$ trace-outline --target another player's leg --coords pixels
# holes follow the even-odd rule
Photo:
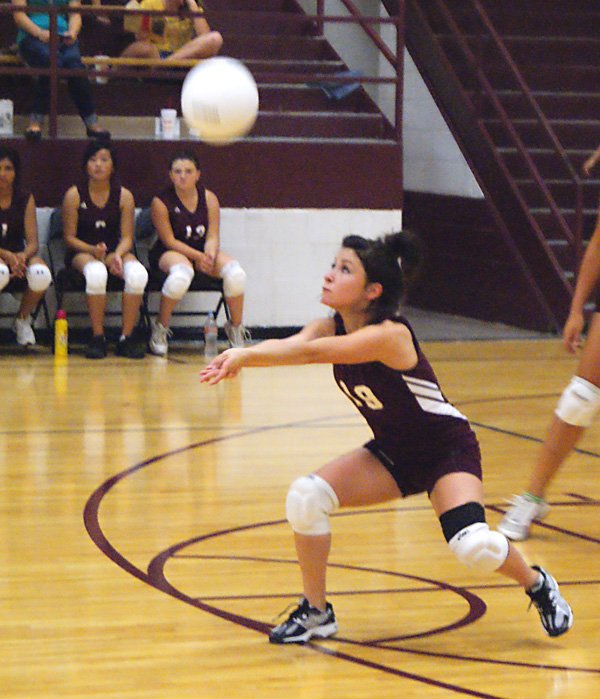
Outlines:
[[[528,538],[531,525],[535,520],[543,519],[550,509],[544,499],[546,490],[563,463],[582,437],[600,409],[600,369],[598,359],[600,355],[600,313],[595,313],[579,364],[577,372],[563,392],[557,406],[546,438],[540,449],[530,480],[528,490],[522,494],[513,498],[511,506],[497,528],[508,538],[518,541]]]

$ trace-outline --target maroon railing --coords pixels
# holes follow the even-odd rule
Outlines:
[[[323,82],[392,84],[395,88],[395,110],[393,128],[395,138],[399,143],[401,136],[403,58],[404,43],[403,38],[404,25],[402,11],[392,18],[364,16],[350,0],[342,0],[349,12],[348,16],[338,16],[325,14],[323,0],[316,0],[317,11],[315,15],[286,12],[232,11],[207,11],[204,15],[214,27],[219,27],[219,17],[234,16],[242,20],[259,17],[287,23],[305,24],[311,20],[321,33],[326,23],[353,24],[361,26],[366,35],[394,68],[394,74],[391,78],[374,75],[342,76],[327,73],[305,72],[299,73],[268,71],[255,71],[254,76],[259,84],[267,85],[275,83],[294,83],[301,84]],[[96,75],[98,71],[91,68],[83,70],[69,70],[57,67],[58,36],[56,29],[57,14],[65,14],[65,7],[50,6],[43,8],[50,16],[50,67],[46,69],[0,63],[0,74],[23,75],[49,75],[51,95],[49,118],[49,136],[54,139],[57,135],[57,116],[58,112],[57,97],[59,79],[73,75]],[[82,6],[76,9],[79,14],[125,15],[138,12],[119,6],[108,6],[96,7]],[[163,65],[144,67],[146,77],[178,78],[182,76],[182,68],[174,69]],[[396,26],[396,51],[392,51],[373,28],[384,24],[391,24]],[[111,72],[114,77],[139,79],[141,74],[139,68],[114,65]],[[35,7],[17,7],[0,4],[0,18],[5,22],[4,14],[17,11],[31,13],[40,11]],[[162,16],[166,15],[195,16],[192,12],[145,11],[144,14]]]
[[[474,52],[469,45],[466,32],[461,29],[445,0],[435,0],[437,9],[474,72],[482,90],[490,102],[511,139],[512,143],[523,159],[532,178],[544,198],[559,229],[572,250],[577,269],[582,256],[583,202],[583,194],[582,181],[573,167],[560,142],[501,37],[495,28],[488,14],[479,0],[470,0],[475,16],[479,18],[483,30],[479,38],[480,42],[485,42],[486,48],[493,47],[513,80],[515,85],[541,129],[548,144],[558,157],[559,161],[564,169],[566,178],[574,185],[575,225],[571,228],[563,215],[539,170],[486,75],[482,57]],[[517,187],[515,193],[522,202],[533,229],[539,238],[546,239],[538,223],[530,213],[529,208]],[[478,111],[478,105],[471,100],[473,110]],[[561,269],[556,259],[556,269]],[[555,257],[550,249],[549,254]]]

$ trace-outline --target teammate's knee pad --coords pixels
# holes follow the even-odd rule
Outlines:
[[[592,422],[594,417],[600,409],[600,388],[588,381],[578,376],[573,376],[570,382],[563,392],[555,410],[556,415],[565,422],[571,425],[584,427],[588,427]]]
[[[183,264],[174,264],[171,268],[162,288],[162,293],[167,297],[174,300],[181,300],[189,288],[194,276],[194,272],[191,266]]]
[[[323,479],[316,475],[311,475],[298,478],[292,483],[289,489],[286,502],[286,512],[287,518],[294,531],[301,534],[314,536],[328,534],[330,530],[329,515],[340,505],[336,494],[332,487]]]
[[[83,269],[83,274],[86,281],[86,293],[89,295],[104,295],[106,291],[108,276],[106,265],[98,260],[94,260],[86,264]]]
[[[0,263],[0,290],[4,289],[8,284],[10,280],[10,271],[7,265]]]
[[[452,509],[441,515],[440,520],[446,539],[451,550],[463,564],[479,573],[487,573],[495,571],[503,565],[508,555],[509,549],[508,540],[501,533],[491,530],[485,521],[485,513],[481,504],[474,502],[470,502]]]
[[[43,292],[47,290],[52,281],[50,270],[46,265],[38,263],[34,263],[27,268],[26,273],[27,282],[30,289],[35,292]]]
[[[246,274],[245,272],[237,260],[232,260],[223,266],[220,274],[223,281],[223,285],[224,293],[227,298],[239,296],[244,293],[246,285]]]
[[[143,295],[148,279],[148,272],[144,266],[137,260],[130,260],[125,262],[123,268],[124,284],[124,292],[130,294],[139,295]]]

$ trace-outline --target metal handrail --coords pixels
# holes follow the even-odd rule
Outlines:
[[[484,91],[490,100],[517,149],[523,158],[533,178],[543,195],[553,215],[574,253],[576,265],[580,263],[582,252],[583,203],[582,183],[567,157],[558,139],[505,45],[492,23],[487,13],[478,0],[471,0],[473,7],[500,53],[503,60],[517,84],[519,90],[533,111],[539,124],[567,169],[570,179],[575,185],[576,218],[574,232],[570,228],[522,140],[486,76],[479,59],[471,50],[460,28],[443,0],[436,0],[438,10],[444,18],[459,44],[467,60],[471,64]],[[539,236],[543,236],[541,229],[533,217],[527,212],[531,222]]]
[[[553,149],[565,166],[575,187],[576,217],[575,228],[572,234],[564,217],[557,207],[555,200],[551,196],[551,208],[571,236],[571,243],[574,247],[576,265],[578,266],[582,255],[583,200],[582,181],[568,158],[564,149],[557,136],[522,75],[507,49],[505,44],[493,25],[487,13],[479,0],[472,0],[473,4],[501,53],[502,56],[518,84],[519,88],[533,110],[542,129],[550,140]]]
[[[374,42],[378,49],[396,69],[396,75],[392,77],[368,76],[347,76],[324,73],[286,73],[266,72],[256,73],[255,77],[264,83],[274,82],[301,83],[324,81],[344,83],[353,82],[383,84],[396,84],[395,134],[398,141],[401,134],[401,98],[403,50],[402,17],[387,18],[364,16],[349,0],[343,0],[349,7],[351,16],[327,15],[319,11],[315,15],[279,12],[223,11],[196,13],[185,10],[178,12],[163,10],[144,10],[143,15],[205,17],[215,18],[228,15],[269,18],[275,18],[280,22],[304,24],[311,21],[318,25],[323,22],[358,24]],[[50,68],[23,67],[8,65],[0,66],[0,74],[33,75],[45,75],[50,77],[49,136],[54,139],[57,134],[57,88],[59,78],[77,75],[95,75],[100,72],[96,69],[66,69],[58,67],[57,60],[58,38],[56,27],[58,14],[69,14],[69,8],[50,5],[43,9],[50,17]],[[100,7],[82,6],[70,11],[80,14],[113,16],[139,14],[140,10],[117,6],[104,5]],[[373,30],[371,25],[395,24],[398,36],[396,56]],[[170,70],[176,66],[156,66],[150,61],[145,64],[149,77],[180,78],[182,65],[179,71]],[[17,12],[35,13],[40,11],[39,7],[0,5],[0,13],[7,12],[13,14]],[[112,74],[116,77],[140,77],[139,71],[127,70],[127,65],[123,68],[114,62]],[[322,0],[317,0],[318,10],[322,4]]]

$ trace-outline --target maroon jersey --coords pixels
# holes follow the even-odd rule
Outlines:
[[[362,414],[372,431],[375,439],[367,447],[376,454],[396,479],[404,494],[431,489],[436,479],[448,471],[466,471],[480,476],[480,458],[477,440],[465,416],[446,399],[439,386],[435,373],[421,349],[412,329],[404,318],[396,318],[395,321],[406,325],[411,332],[418,359],[415,367],[407,371],[395,370],[379,362],[368,362],[357,364],[335,364],[333,368],[336,383]],[[337,335],[346,334],[342,319],[337,313],[335,319]],[[468,455],[463,462],[454,459],[453,455],[462,453]]]
[[[108,252],[113,252],[121,240],[121,212],[120,208],[121,186],[111,183],[109,197],[103,208],[95,205],[91,198],[88,186],[77,187],[80,198],[80,203],[78,211],[77,238],[91,245],[96,245],[103,242],[107,245]]]
[[[198,183],[198,202],[196,210],[192,212],[182,203],[173,185],[163,191],[156,196],[167,208],[170,223],[175,238],[180,241],[199,251],[203,251],[208,227],[208,209],[206,199],[206,189]],[[154,267],[160,257],[167,249],[158,238],[152,249],[150,256]]]
[[[14,193],[10,205],[7,209],[0,208],[0,248],[13,252],[20,252],[24,250],[25,246],[25,239],[24,220],[26,207],[31,193],[27,192],[25,193]]]

